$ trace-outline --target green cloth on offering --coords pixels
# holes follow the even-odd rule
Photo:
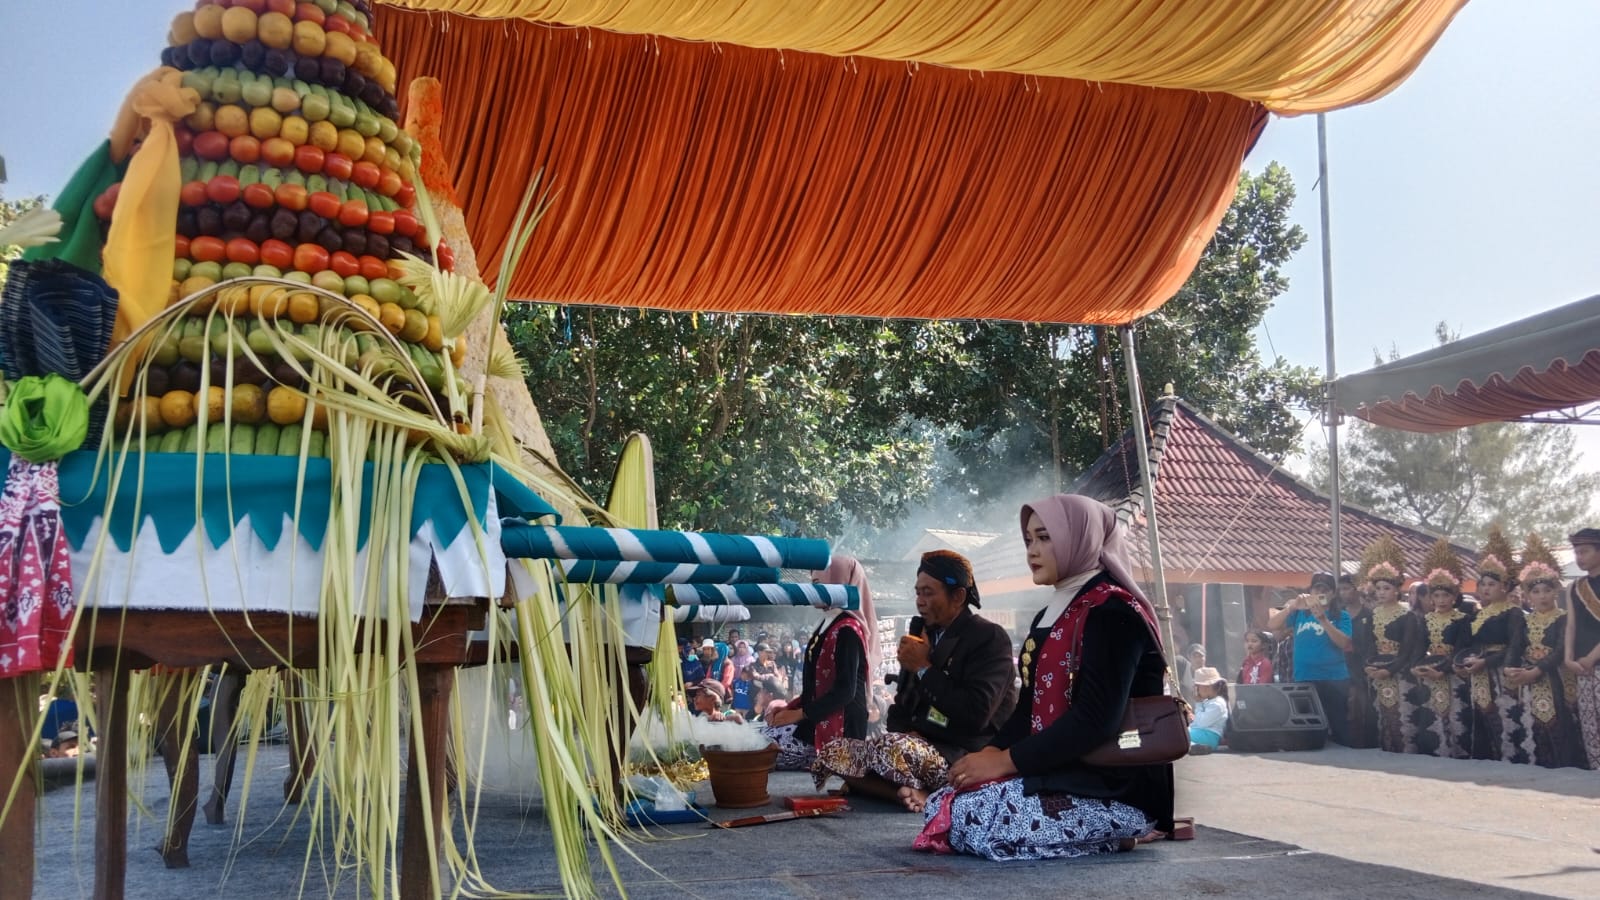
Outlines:
[[[59,241],[27,250],[22,258],[29,261],[59,259],[98,275],[102,270],[101,254],[104,242],[101,223],[93,209],[94,202],[104,191],[121,179],[124,167],[112,163],[109,140],[103,142],[80,166],[52,205],[61,215],[63,223]]]
[[[28,376],[17,381],[8,392],[4,409],[0,411],[0,444],[34,464],[58,460],[82,445],[88,433],[89,405],[85,395],[76,383],[55,374],[43,376]]]

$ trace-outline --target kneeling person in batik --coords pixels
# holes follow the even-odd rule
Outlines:
[[[949,765],[967,753],[985,746],[997,733],[1015,705],[1014,669],[1010,638],[1002,627],[973,614],[980,601],[969,561],[950,551],[936,551],[923,555],[915,590],[923,634],[903,637],[897,654],[901,665],[895,701],[888,712],[887,733],[864,740],[840,739],[820,747],[814,772],[820,788],[832,774],[842,777],[853,792],[904,803],[910,810],[920,812],[927,793],[944,786]]]
[[[1021,657],[1022,689],[1015,711],[991,745],[960,760],[948,772],[949,785],[927,798],[924,828],[912,845],[924,851],[969,853],[993,860],[1064,858],[1133,848],[1142,835],[1173,830],[1173,776],[1171,764],[1106,768],[1085,764],[1082,757],[1116,736],[1130,698],[1161,695],[1166,668],[1153,610],[1129,572],[1123,531],[1110,507],[1080,495],[1058,495],[1022,507],[1023,534],[1035,583],[1056,585],[1055,598],[1035,619]]]

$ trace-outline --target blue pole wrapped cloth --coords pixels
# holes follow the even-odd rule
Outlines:
[[[737,584],[733,585],[703,584],[668,585],[663,589],[668,603],[677,606],[701,605],[708,606],[812,606],[824,609],[856,610],[860,603],[859,589],[853,585],[779,583],[775,584]]]
[[[573,526],[540,526],[505,522],[501,538],[502,550],[507,557],[737,566],[753,566],[819,570],[827,568],[832,553],[826,541],[817,539]]]
[[[780,580],[780,570],[772,567],[740,566],[727,566],[626,561],[564,560],[558,562],[567,582],[583,584],[592,583],[619,584],[685,584],[690,583],[733,584],[774,583]]]

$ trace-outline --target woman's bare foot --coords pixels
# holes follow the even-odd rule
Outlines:
[[[928,792],[919,790],[909,787],[901,787],[897,792],[898,798],[908,811],[915,813],[922,813],[925,808]]]

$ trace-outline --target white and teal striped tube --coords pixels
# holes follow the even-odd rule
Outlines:
[[[502,550],[507,557],[610,561],[624,561],[733,566],[751,566],[819,570],[826,568],[832,555],[827,543],[819,539],[732,535],[709,533],[568,526],[540,526],[505,522],[501,535]]]
[[[774,567],[742,566],[726,566],[624,561],[604,561],[587,559],[563,560],[558,563],[567,581],[576,583],[637,584],[737,584],[774,583],[780,580],[780,570]]]
[[[700,584],[666,585],[664,589],[667,604],[679,606],[699,605],[712,606],[812,606],[824,609],[856,610],[859,606],[859,589],[852,585],[778,583],[774,584],[738,584],[734,585]]]

